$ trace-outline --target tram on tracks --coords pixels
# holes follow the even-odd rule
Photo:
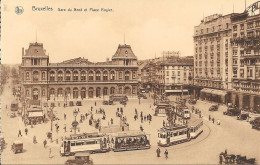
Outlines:
[[[164,127],[158,130],[158,145],[163,147],[167,147],[173,145],[179,144],[180,143],[187,142],[198,137],[203,131],[203,127],[202,129],[203,124],[203,120],[201,119],[199,119],[195,121],[188,125],[177,125]]]
[[[63,156],[73,155],[78,152],[88,152],[92,153],[101,152],[107,152],[109,151],[109,147],[103,141],[104,136],[97,133],[85,133],[81,134],[72,135],[69,137],[65,138],[62,142],[60,149],[60,153],[62,157]]]
[[[80,152],[101,153],[112,151],[117,152],[124,151],[149,149],[150,147],[150,135],[140,131],[123,131],[125,132],[109,133],[105,134],[91,133],[87,133],[72,135],[68,137],[63,140],[60,148],[60,152],[61,156],[66,156],[73,155],[76,153]]]
[[[139,150],[150,149],[150,135],[140,131],[126,131],[124,132],[119,132],[112,135],[112,137],[115,141],[115,145],[113,147],[113,151],[115,152],[126,151],[135,150]]]
[[[202,119],[198,119],[193,122],[189,124],[187,125],[189,125],[190,137],[192,139],[196,138],[197,137],[203,132],[203,127],[202,129],[203,124],[203,120]]]

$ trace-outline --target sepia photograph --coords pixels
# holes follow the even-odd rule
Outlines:
[[[1,154],[0,165],[25,164],[93,165],[104,164],[232,164],[255,165],[260,163],[260,0],[104,0],[25,0],[1,0],[1,43],[0,47],[1,55],[1,86],[0,90],[1,118]]]

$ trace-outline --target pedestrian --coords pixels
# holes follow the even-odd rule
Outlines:
[[[144,121],[146,121],[146,116],[144,116]]]
[[[209,114],[209,122],[211,120],[211,116]]]
[[[113,119],[111,117],[111,125],[113,125]]]
[[[141,123],[143,123],[143,117],[141,117]]]
[[[95,102],[95,107],[96,105],[96,100]]]
[[[163,127],[165,127],[165,121],[163,119]]]
[[[64,120],[66,120],[66,114],[64,112]]]
[[[159,147],[156,151],[158,159],[160,156],[160,149]]]
[[[28,133],[28,129],[26,127],[25,130],[26,136]]]
[[[80,112],[80,109],[78,107],[78,112]]]
[[[43,143],[44,144],[44,148],[45,148],[47,143],[46,138]]]
[[[168,150],[166,149],[164,153],[165,155],[166,161],[168,158]]]
[[[22,136],[21,131],[19,128],[18,137],[21,136]]]
[[[143,133],[144,130],[142,126],[143,125],[140,125],[140,129]]]
[[[213,117],[212,119],[213,125],[215,120]]]
[[[37,143],[36,136],[34,136],[33,139],[33,143],[36,144]]]
[[[66,123],[64,126],[64,132],[68,132],[66,130]]]
[[[220,125],[220,120],[218,118],[217,122],[217,125]]]

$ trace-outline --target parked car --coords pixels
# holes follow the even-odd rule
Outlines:
[[[209,111],[217,111],[218,109],[218,105],[212,105],[209,109]]]
[[[228,108],[226,112],[223,112],[224,115],[233,116],[237,116],[241,114],[241,110],[236,108]]]
[[[81,153],[77,153],[73,156],[70,156],[66,162],[65,161],[65,165],[93,165],[93,161],[90,157],[90,153],[86,153],[82,152]]]
[[[69,106],[74,106],[74,102],[72,101],[70,101],[69,104]]]
[[[237,120],[245,120],[249,117],[249,113],[242,113],[244,114],[239,114],[241,115],[237,116]]]
[[[12,145],[12,150],[15,154],[19,152],[21,152],[19,153],[23,152],[23,143],[20,141],[14,141]]]
[[[256,117],[255,119],[250,121],[250,124],[254,125],[252,124],[256,123],[260,122],[260,117]]]
[[[76,104],[76,106],[82,106],[82,102],[81,101],[77,101]]]

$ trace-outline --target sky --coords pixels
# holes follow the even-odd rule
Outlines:
[[[28,0],[24,1],[18,0],[2,0],[1,4],[2,20],[2,36],[1,40],[2,52],[2,63],[7,64],[14,64],[21,63],[22,57],[22,48],[28,49],[30,43],[35,42],[42,43],[50,59],[50,62],[58,62],[79,57],[83,57],[93,62],[101,62],[113,56],[116,51],[119,44],[124,44],[131,45],[133,51],[139,60],[148,59],[161,56],[161,51],[180,51],[181,56],[193,56],[193,40],[194,26],[199,25],[204,16],[208,16],[216,13],[225,15],[233,12],[240,13],[245,10],[245,0],[72,0],[36,0]],[[89,8],[106,9],[112,9],[112,12],[90,12]],[[72,9],[77,8],[88,9],[88,11],[71,11],[58,11],[58,8],[66,9],[71,8]],[[54,9],[51,11],[32,11],[33,6],[42,8],[46,7]],[[15,7],[22,6],[24,11],[21,15],[15,14]],[[247,7],[258,0],[246,0]]]

